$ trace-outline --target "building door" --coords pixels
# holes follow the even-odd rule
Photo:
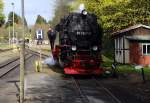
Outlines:
[[[131,40],[130,45],[130,63],[133,64],[139,64],[139,60],[141,55],[140,48],[140,46],[138,42],[132,42]]]

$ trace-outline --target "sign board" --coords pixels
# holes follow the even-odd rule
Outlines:
[[[36,38],[37,40],[41,40],[44,39],[44,33],[42,29],[38,29],[37,31],[36,29]]]

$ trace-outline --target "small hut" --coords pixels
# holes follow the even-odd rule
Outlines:
[[[115,43],[115,58],[116,62],[126,64],[126,63],[130,64],[145,65],[150,65],[150,26],[142,25],[143,24],[138,24],[122,30],[118,31],[114,33],[113,32],[113,36]]]

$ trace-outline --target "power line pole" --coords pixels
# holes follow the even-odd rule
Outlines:
[[[21,0],[21,4],[22,14],[22,34],[23,42],[21,44],[20,61],[20,100],[19,98],[20,102],[21,103],[25,102],[24,101],[24,78],[25,64],[25,37],[24,28],[25,30],[24,21],[24,17],[25,19],[24,12],[24,0]]]
[[[15,9],[14,3],[10,3],[12,4],[13,12],[13,44],[14,42],[15,34],[14,31],[15,33],[14,24],[14,7]]]
[[[10,48],[11,40],[11,35],[10,37],[11,33],[10,28],[10,24],[11,20],[8,20],[9,26],[9,46]]]

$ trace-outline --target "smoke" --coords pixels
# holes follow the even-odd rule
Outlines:
[[[73,2],[70,5],[72,7],[73,10],[73,12],[82,13],[83,10],[87,9],[85,7],[84,3],[78,3],[78,2],[77,3],[76,2]],[[76,4],[75,3],[76,3]]]
[[[44,64],[46,64],[50,66],[52,66],[56,65],[56,61],[54,59],[52,55],[51,57],[44,60]]]
[[[85,8],[85,6],[82,2],[79,7],[80,14]]]

